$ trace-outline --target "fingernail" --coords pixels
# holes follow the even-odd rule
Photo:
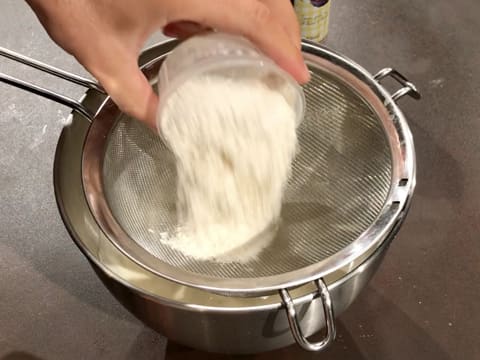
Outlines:
[[[306,77],[305,76],[306,81],[309,81],[311,77],[310,71],[306,63],[305,62],[304,60],[303,62],[303,66]]]
[[[301,50],[301,48],[302,46],[300,37],[298,37],[294,35],[292,35],[291,39],[293,44],[294,44],[297,49],[297,50]]]
[[[307,66],[303,57],[302,55],[301,59],[298,60],[299,68],[298,66],[299,72],[299,81],[302,85],[303,84],[307,83],[310,79],[311,77],[310,72]]]

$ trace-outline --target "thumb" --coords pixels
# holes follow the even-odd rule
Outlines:
[[[108,94],[120,109],[122,111],[144,123],[153,129],[156,129],[156,115],[158,103],[158,98],[149,82],[139,68],[135,57],[130,55],[122,57],[109,57],[98,63],[92,66],[88,69],[97,79]]]

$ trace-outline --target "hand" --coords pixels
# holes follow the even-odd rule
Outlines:
[[[155,117],[158,100],[147,80],[138,68],[137,59],[143,45],[149,36],[159,29],[163,29],[165,34],[182,38],[190,36],[199,31],[209,27],[225,32],[243,35],[249,39],[301,83],[308,81],[309,76],[304,64],[300,49],[300,33],[296,17],[289,0],[115,0],[27,0],[52,39],[73,56],[97,79],[121,110],[155,128]]]

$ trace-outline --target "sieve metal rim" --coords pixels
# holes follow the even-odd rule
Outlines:
[[[127,257],[150,272],[174,282],[222,294],[234,294],[240,296],[256,296],[273,292],[279,289],[292,288],[322,277],[352,263],[360,256],[378,247],[399,219],[411,196],[415,185],[415,161],[413,141],[404,116],[388,92],[376,81],[372,75],[353,61],[322,46],[304,40],[303,49],[306,59],[339,76],[368,101],[382,121],[389,143],[394,165],[390,190],[382,210],[377,218],[363,234],[342,250],[322,261],[304,268],[279,275],[252,279],[220,279],[191,273],[163,263],[131,240],[116,221],[110,210],[104,195],[102,185],[103,151],[108,134],[120,113],[112,101],[107,101],[97,115],[86,136],[82,160],[82,181],[85,195],[90,209],[98,224],[111,242]],[[152,61],[143,68],[146,74],[152,81],[156,78],[155,67],[167,53]]]

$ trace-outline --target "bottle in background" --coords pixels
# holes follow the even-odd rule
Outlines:
[[[330,7],[331,0],[292,0],[301,28],[302,38],[317,42],[321,42],[328,34],[329,21]]]

